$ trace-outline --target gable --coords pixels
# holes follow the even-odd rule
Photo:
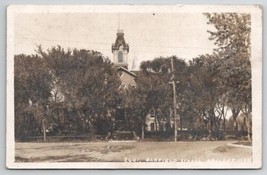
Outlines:
[[[120,77],[120,79],[122,83],[122,85],[127,85],[125,86],[131,85],[132,86],[136,86],[135,77],[130,75],[131,74],[127,74],[126,72],[123,72]]]

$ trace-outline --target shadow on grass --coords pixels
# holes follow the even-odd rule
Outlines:
[[[72,156],[68,155],[66,156],[49,156],[38,158],[25,158],[18,156],[15,157],[15,162],[94,162],[101,161],[95,158],[84,155]]]
[[[92,152],[96,152],[100,154],[100,157],[102,157],[110,153],[112,153],[121,152],[121,151],[133,149],[136,146],[128,145],[109,145],[107,146],[96,147],[84,148],[78,148],[79,152],[83,151],[83,154],[71,155],[53,156],[49,156],[35,157],[27,158],[20,156],[16,156],[15,159],[16,162],[98,162],[103,161],[98,158],[89,156]],[[48,149],[58,150],[58,147],[51,147]],[[68,149],[73,149],[74,147],[67,146]],[[115,162],[118,160],[114,160]]]

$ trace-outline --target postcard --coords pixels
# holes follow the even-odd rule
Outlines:
[[[7,36],[6,127],[6,167],[12,169],[257,169],[262,167],[262,7],[258,5],[10,5],[7,9]]]

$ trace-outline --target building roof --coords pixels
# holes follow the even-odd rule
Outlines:
[[[142,72],[138,70],[132,70],[131,72],[135,74],[137,76]]]
[[[137,77],[138,76],[134,73],[123,67],[118,67],[117,70],[123,71],[130,75],[135,77],[136,79]]]

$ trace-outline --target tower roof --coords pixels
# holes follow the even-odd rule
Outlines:
[[[112,44],[112,52],[115,50],[119,50],[119,48],[122,44],[123,47],[123,50],[127,50],[128,53],[129,51],[129,46],[125,41],[124,37],[124,33],[122,29],[118,29],[117,33],[117,37],[115,43]]]

